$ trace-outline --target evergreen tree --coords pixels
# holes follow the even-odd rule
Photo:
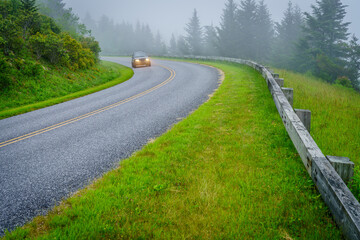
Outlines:
[[[55,19],[56,23],[60,26],[63,31],[70,33],[73,37],[77,38],[82,35],[88,34],[90,32],[86,28],[84,24],[80,23],[79,17],[73,13],[71,8],[66,8],[63,0],[38,0],[40,8],[40,13]]]
[[[189,47],[186,40],[184,39],[186,38],[180,35],[178,38],[177,45],[178,50],[179,54],[184,55],[189,55],[190,53]]]
[[[172,34],[170,42],[170,48],[169,50],[170,54],[176,54],[174,55],[178,54],[177,45],[176,39],[174,35],[175,34]]]
[[[202,29],[200,25],[200,21],[198,17],[196,9],[194,9],[193,15],[188,24],[187,24],[185,29],[187,34],[186,36],[186,40],[189,47],[190,53],[190,54],[195,55],[201,55],[202,51],[202,47],[203,37]]]
[[[204,38],[204,47],[203,51],[204,55],[209,56],[215,56],[219,55],[219,50],[218,52],[219,46],[219,38],[216,29],[212,25],[210,26],[206,26],[204,27],[205,31]]]
[[[312,5],[313,15],[305,12],[306,20],[305,30],[307,37],[306,35],[306,39],[316,48],[320,50],[327,56],[330,58],[344,57],[346,55],[343,47],[343,43],[348,40],[348,30],[349,22],[343,22],[346,12],[345,10],[346,6],[342,4],[340,0],[323,0],[321,1],[317,1],[317,6]]]
[[[20,9],[24,11],[26,13],[34,13],[38,11],[38,9],[36,5],[36,0],[21,0],[21,2]]]
[[[276,23],[275,27],[276,33],[276,37],[274,41],[272,58],[272,62],[275,66],[290,69],[291,67],[291,60],[295,53],[296,48],[295,47],[296,42],[298,42],[301,37],[302,33],[302,27],[304,22],[301,10],[297,5],[294,6],[290,0],[288,6],[280,23]]]
[[[37,14],[38,9],[36,5],[36,1],[34,0],[21,0],[20,9],[22,14],[21,14],[18,19],[20,27],[21,25],[23,37],[26,40],[28,36],[31,32],[33,30],[37,27],[39,27],[39,17],[38,12]],[[34,33],[37,31],[33,31]]]
[[[96,32],[97,27],[97,23],[96,22],[92,17],[89,12],[87,12],[84,18],[83,20],[82,18],[82,22],[85,23],[86,26],[89,31],[89,35],[92,35],[95,30]]]
[[[348,48],[348,72],[349,78],[353,87],[358,90],[360,90],[360,45],[358,42],[358,38],[354,35],[353,35],[350,41]]]
[[[113,36],[114,38],[115,27],[114,23],[105,15],[103,15],[100,19],[98,23],[98,27],[97,34],[95,37],[98,39],[101,48],[105,54],[109,54],[113,52],[114,51]]]
[[[219,50],[222,56],[227,57],[236,57],[237,55],[235,50],[239,47],[238,37],[237,39],[238,31],[238,25],[236,19],[237,6],[234,1],[235,0],[228,0],[223,11],[223,13],[221,17],[220,28],[217,29],[219,37]]]
[[[66,13],[65,2],[64,4],[62,0],[38,0],[38,1],[40,5],[40,12],[50,17],[55,19],[59,19],[63,17]]]
[[[345,59],[347,54],[345,44],[348,38],[348,22],[343,22],[346,12],[345,10],[346,6],[342,4],[340,0],[322,0],[316,2],[316,6],[312,4],[312,14],[305,13],[304,39],[301,41],[306,41],[307,48],[302,48],[306,45],[298,46],[298,53],[306,51],[310,57],[296,60],[302,62],[302,66],[310,63],[314,68],[306,70],[311,70],[315,75],[334,83],[338,76],[343,76],[345,73],[345,67],[346,63]]]
[[[152,50],[153,54],[157,55],[161,55],[160,56],[166,53],[167,52],[165,43],[163,42],[159,31],[158,31],[155,38],[154,43],[154,45]]]
[[[252,59],[261,62],[267,61],[271,52],[271,45],[273,38],[274,32],[273,28],[273,24],[270,13],[267,6],[264,2],[264,0],[261,0],[258,5],[256,11],[256,15],[255,38],[255,43],[254,41],[255,49]]]
[[[239,8],[237,12],[237,20],[239,28],[238,29],[238,36],[233,37],[240,39],[239,44],[237,48],[239,52],[238,51],[238,56],[244,59],[254,59],[254,54],[256,51],[256,45],[254,44],[256,41],[256,35],[255,33],[257,25],[256,26],[257,16],[257,5],[255,0],[242,0],[240,3]]]

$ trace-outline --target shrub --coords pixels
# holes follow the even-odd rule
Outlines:
[[[101,52],[101,48],[100,48],[98,40],[97,42],[94,37],[81,37],[80,40],[81,43],[84,48],[86,48],[90,49],[93,53],[95,57],[95,60],[96,62],[99,61],[99,53]]]
[[[7,59],[2,55],[4,54],[0,54],[0,73],[1,71],[0,78],[0,91],[2,91],[8,87],[11,83],[11,77],[10,79],[11,73],[11,66],[8,62]]]
[[[32,35],[29,40],[30,46],[33,52],[35,53],[38,60],[42,58],[45,54],[46,52],[47,42],[46,35],[40,34],[42,33],[37,33],[36,35]]]
[[[22,50],[24,45],[24,41],[21,35],[19,28],[13,19],[0,18],[0,35],[1,39],[0,46],[5,56],[7,56],[12,53],[16,54],[20,54]]]
[[[66,55],[66,52],[64,48],[64,42],[59,35],[58,35],[54,33],[50,33],[46,35],[46,49],[45,56],[52,64],[56,64],[60,62],[60,60],[64,59],[64,55]]]
[[[333,61],[328,57],[322,54],[320,54],[316,56],[317,70],[315,73],[316,76],[321,78],[327,81],[328,82],[333,83],[336,81],[337,77],[342,75],[345,71],[341,64],[337,63]]]
[[[71,67],[73,70],[82,69],[86,69],[90,67],[95,64],[96,58],[93,52],[88,48],[84,48],[79,41],[78,41],[74,39],[69,35],[64,33],[63,37],[64,47],[69,57],[70,63],[71,63]]]
[[[345,87],[352,88],[352,84],[349,78],[345,76],[340,76],[342,77],[338,77],[335,82],[336,84],[341,85]]]
[[[40,64],[36,62],[32,61],[25,61],[22,66],[20,70],[23,75],[25,76],[32,77],[37,77],[43,74],[44,70]]]

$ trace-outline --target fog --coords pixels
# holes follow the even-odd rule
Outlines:
[[[124,21],[131,23],[141,22],[149,24],[151,28],[154,32],[159,31],[165,40],[169,40],[172,33],[177,36],[184,33],[184,27],[191,16],[194,8],[196,8],[202,25],[211,25],[218,26],[226,0],[155,0],[151,1],[147,0],[136,0],[138,1],[125,0],[64,0],[67,7],[71,7],[78,16],[82,19],[88,12],[94,19],[99,19],[102,15],[106,15],[116,23],[120,23]],[[360,9],[360,0],[342,0],[344,4],[348,5],[346,21],[352,22],[349,28],[349,33],[355,33],[360,38],[360,16],[358,12]],[[268,6],[274,21],[280,21],[287,6],[288,0],[264,0]],[[315,4],[315,0],[293,0],[292,2],[298,4],[303,11],[311,11],[310,5]],[[240,0],[234,1],[239,2]]]

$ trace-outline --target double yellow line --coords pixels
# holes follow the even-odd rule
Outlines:
[[[33,132],[5,141],[0,143],[0,148],[4,147],[11,144],[39,135],[56,129],[64,126],[81,120],[100,113],[111,109],[119,106],[123,104],[131,101],[141,97],[160,88],[170,82],[175,78],[176,74],[174,70],[167,67],[166,66],[158,65],[159,66],[166,69],[170,72],[170,77],[163,82],[145,91],[118,102],[107,106],[74,118],[65,121]]]

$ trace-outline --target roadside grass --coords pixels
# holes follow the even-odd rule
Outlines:
[[[353,181],[349,185],[355,196],[360,200],[360,107],[360,94],[354,90],[338,85],[331,85],[321,80],[314,77],[294,73],[289,71],[281,70],[276,70],[285,80],[285,85],[294,89],[294,108],[308,109],[312,111],[311,130],[311,134],[318,145],[325,155],[349,157],[356,165]]]
[[[13,87],[0,93],[0,119],[2,119],[31,111],[60,103],[99,91],[121,83],[131,78],[133,74],[133,69],[114,63],[102,61],[97,65],[90,69],[73,72],[66,68],[58,68],[48,69],[39,79],[29,78],[20,82],[15,82]]]
[[[128,159],[121,162],[118,168],[106,174],[85,189],[78,192],[53,209],[48,215],[37,217],[25,226],[7,234],[4,239],[132,239],[337,239],[342,239],[341,234],[331,217],[327,208],[316,190],[284,128],[263,78],[255,70],[242,65],[226,63],[204,62],[223,70],[226,76],[224,81],[212,98],[187,118],[174,126],[166,133],[147,145]]]

